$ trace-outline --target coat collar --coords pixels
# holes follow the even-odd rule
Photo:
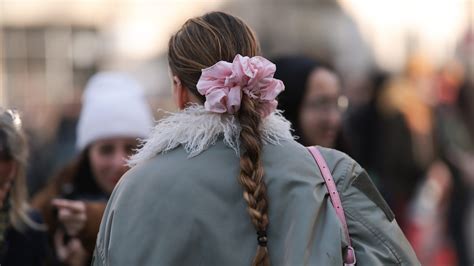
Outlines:
[[[143,141],[142,145],[137,151],[128,161],[129,166],[133,166],[150,159],[158,154],[172,150],[179,146],[183,146],[189,157],[194,157],[207,149],[214,144],[222,137],[225,144],[234,150],[238,157],[240,153],[240,144],[239,137],[241,128],[235,116],[227,114],[217,114],[206,111],[202,105],[192,105],[184,110],[176,113],[169,113],[169,116],[159,121],[153,129],[149,138]],[[280,141],[293,140],[294,138],[291,134],[291,123],[282,116],[281,111],[278,110],[264,119],[262,127],[262,140],[264,144],[279,144]]]

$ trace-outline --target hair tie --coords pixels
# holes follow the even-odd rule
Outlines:
[[[211,112],[235,114],[240,108],[243,93],[252,98],[260,101],[259,110],[264,118],[276,109],[278,103],[275,99],[280,92],[284,90],[284,86],[283,81],[273,78],[276,68],[275,64],[261,56],[249,57],[237,54],[232,63],[224,61],[220,61],[212,66],[202,70],[201,76],[196,86],[199,93],[206,97],[205,105],[205,109]]]
[[[263,246],[261,247],[266,247],[267,245],[268,240],[266,230],[261,230],[257,231],[258,238],[257,236],[258,245]]]

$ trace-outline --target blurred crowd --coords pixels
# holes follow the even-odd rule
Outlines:
[[[311,55],[279,54],[269,59],[277,65],[275,77],[283,81],[286,89],[279,97],[279,108],[291,123],[298,141],[305,146],[316,145],[338,149],[348,154],[364,167],[394,212],[398,222],[423,265],[472,265],[474,261],[474,82],[472,66],[455,57],[441,65],[435,65],[425,55],[413,53],[408,59],[402,72],[396,73],[375,69],[366,74],[356,88],[349,91],[350,81],[334,67],[334,63]],[[54,111],[37,115],[52,124],[46,132],[38,132],[31,119],[19,123],[23,110],[11,111],[4,108],[0,109],[0,170],[1,177],[0,200],[0,265],[32,265],[40,260],[50,265],[86,265],[90,263],[100,220],[110,194],[122,175],[128,170],[124,160],[140,145],[136,138],[145,138],[155,119],[165,114],[155,112],[149,103],[157,99],[147,98],[141,85],[131,75],[115,72],[100,72],[93,75],[81,91],[80,102],[72,102]],[[19,250],[30,250],[30,253],[16,254]],[[167,104],[159,107],[169,109]]]
[[[463,65],[453,60],[435,69],[426,58],[416,55],[409,60],[403,73],[395,74],[375,70],[368,78],[364,88],[369,96],[365,102],[355,105],[344,93],[344,80],[330,64],[308,56],[286,55],[272,59],[277,66],[276,77],[284,82],[286,89],[279,97],[279,108],[293,125],[294,134],[303,145],[319,145],[344,151],[360,163],[368,172],[397,217],[398,222],[413,246],[421,262],[427,265],[468,265],[472,263],[474,210],[474,129],[472,102],[474,89]],[[136,138],[145,138],[153,120],[151,111],[139,83],[124,73],[104,72],[96,75],[87,83],[82,100],[82,107],[64,114],[52,138],[42,143],[35,142],[34,132],[30,132],[29,148],[31,153],[28,162],[23,162],[21,167],[25,167],[32,207],[40,212],[29,212],[28,217],[32,220],[41,213],[48,228],[49,240],[38,238],[45,245],[44,254],[52,264],[83,265],[90,261],[100,220],[107,200],[115,185],[126,170],[123,160],[137,148]],[[5,129],[2,124],[0,139],[2,159],[16,156]],[[16,182],[13,186],[26,185],[22,182]],[[28,124],[22,127],[28,132]]]
[[[335,148],[349,154],[366,169],[396,215],[398,222],[410,241],[423,265],[471,265],[473,258],[473,242],[474,164],[474,122],[472,108],[474,90],[472,79],[462,64],[454,59],[437,69],[431,65],[428,58],[415,54],[408,60],[404,73],[394,74],[376,70],[368,77],[365,89],[369,96],[365,102],[354,106],[343,94],[341,79],[331,68],[312,59],[300,57],[286,57],[275,61],[278,69],[276,75],[285,82],[287,90],[280,96],[280,107],[292,123],[301,143],[305,145],[320,145]]]

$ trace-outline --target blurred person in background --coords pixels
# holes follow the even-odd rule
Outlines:
[[[367,146],[361,145],[355,147],[357,158],[365,153],[368,160],[367,168],[378,179],[381,189],[394,209],[403,229],[414,248],[422,264],[431,265],[468,265],[465,235],[466,210],[469,205],[468,192],[472,187],[465,177],[470,175],[467,161],[472,161],[473,144],[456,103],[462,81],[462,70],[458,64],[448,64],[438,73],[427,58],[415,53],[407,62],[405,72],[382,83],[382,88],[374,92],[374,100],[366,110],[374,110],[366,113],[362,107],[349,118],[351,137],[366,136],[371,144]]]
[[[474,153],[474,149],[473,145],[474,141],[474,118],[473,105],[471,99],[474,99],[471,95],[474,94],[474,80],[465,79],[460,88],[457,104],[458,110],[460,117],[464,123],[467,133],[460,136],[468,136],[467,140],[470,140],[470,150],[466,149],[469,145],[462,146],[456,145],[459,151],[454,153],[453,162],[459,168],[460,178],[455,181],[456,186],[455,190],[461,190],[462,194],[457,192],[457,200],[453,200],[453,206],[457,206],[452,210],[458,210],[452,213],[451,212],[453,232],[456,236],[456,245],[461,244],[464,256],[463,259],[470,265],[474,264],[474,231]],[[464,142],[458,142],[459,145]]]
[[[26,164],[28,155],[27,142],[23,132],[20,117],[15,111],[0,108],[0,264],[7,266],[30,265],[45,265],[49,256],[46,228],[39,213],[30,208],[27,202],[27,191],[25,175]]]
[[[49,228],[50,240],[54,245],[58,262],[70,265],[84,265],[89,264],[102,215],[109,197],[118,181],[128,168],[125,164],[125,160],[137,147],[139,138],[145,138],[151,129],[153,120],[150,108],[146,101],[142,87],[135,80],[124,74],[112,72],[105,72],[97,74],[91,78],[86,87],[83,97],[83,104],[77,129],[77,140],[76,145],[79,151],[79,156],[58,173],[33,199],[32,204],[42,212]]]
[[[436,94],[435,115],[435,133],[437,140],[439,157],[445,164],[450,174],[450,184],[449,188],[452,192],[445,201],[447,208],[447,231],[453,242],[456,253],[457,260],[459,265],[472,265],[474,262],[469,256],[468,241],[469,230],[473,230],[472,226],[467,226],[468,213],[469,207],[473,204],[474,188],[474,142],[470,135],[469,126],[464,119],[462,112],[462,91],[468,89],[466,80],[464,67],[456,60],[452,60],[445,63],[435,75],[435,85],[434,89]]]
[[[405,229],[406,215],[408,206],[430,165],[436,160],[438,155],[434,127],[434,106],[433,79],[434,69],[430,62],[423,56],[416,54],[407,61],[404,72],[400,75],[384,77],[377,74],[373,76],[372,99],[367,106],[359,107],[352,111],[347,121],[348,135],[354,143],[355,157],[365,163],[369,172],[373,173],[375,179],[399,219],[402,229]],[[367,139],[362,146],[356,138]]]
[[[391,74],[378,70],[374,70],[368,79],[366,88],[369,92],[369,100],[366,104],[354,106],[348,111],[344,124],[346,135],[351,146],[351,154],[368,172],[394,212],[401,227],[405,229],[406,208],[415,193],[416,188],[423,176],[424,170],[415,160],[414,150],[410,129],[403,114],[398,110],[391,108],[385,102],[387,85],[392,79]]]
[[[346,155],[333,149],[318,147],[329,166],[319,169],[311,152],[293,139],[289,122],[276,110],[278,94],[284,89],[283,83],[273,77],[276,69],[275,65],[260,55],[260,46],[253,31],[239,18],[220,12],[213,12],[190,19],[170,38],[168,55],[175,102],[181,111],[172,114],[158,123],[151,136],[129,162],[133,167],[121,180],[111,197],[101,223],[92,265],[271,265],[341,265],[355,262],[349,255],[351,242],[345,233],[351,236],[358,265],[419,265],[416,257],[393,217],[392,213],[364,170]],[[343,208],[331,205],[321,170],[326,169],[332,172],[344,204]],[[346,213],[348,230],[339,218]],[[333,189],[331,195],[338,193]]]
[[[27,131],[30,147],[30,156],[28,165],[27,178],[30,196],[35,194],[44,187],[51,177],[77,156],[76,141],[76,131],[81,107],[80,100],[81,96],[80,93],[78,88],[74,90],[75,94],[71,101],[62,104],[55,108],[53,112],[50,111],[47,115],[49,118],[44,126],[55,130],[45,136],[40,137],[42,131],[38,129],[28,129]],[[36,113],[44,109],[30,111],[30,117],[34,118]]]
[[[300,56],[285,56],[273,60],[277,67],[275,77],[283,81],[286,88],[279,96],[279,104],[278,108],[282,110],[284,115],[292,124],[294,131],[294,135],[298,136],[297,141],[306,146],[315,145],[337,149],[348,153],[348,146],[344,139],[342,131],[342,115],[347,103],[347,99],[341,95],[341,85],[338,75],[328,66],[308,57]]]

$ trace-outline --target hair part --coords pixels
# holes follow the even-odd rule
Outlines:
[[[196,85],[201,75],[202,70],[215,64],[220,61],[232,62],[237,54],[252,57],[260,54],[260,47],[255,34],[242,20],[234,16],[221,12],[213,12],[186,21],[179,31],[170,38],[168,58],[171,72],[178,77],[184,86],[204,102],[206,98],[198,93]],[[265,235],[264,244],[259,243],[252,265],[270,266],[270,260],[268,250],[266,246],[266,231],[269,223],[268,214],[268,201],[265,183],[263,177],[264,171],[261,159],[262,151],[262,142],[260,132],[262,118],[257,109],[259,103],[243,94],[240,111],[236,114],[241,127],[240,139],[241,143],[240,172],[238,179],[244,190],[243,196],[248,206],[248,211],[252,223],[259,235],[260,242],[262,231]]]

